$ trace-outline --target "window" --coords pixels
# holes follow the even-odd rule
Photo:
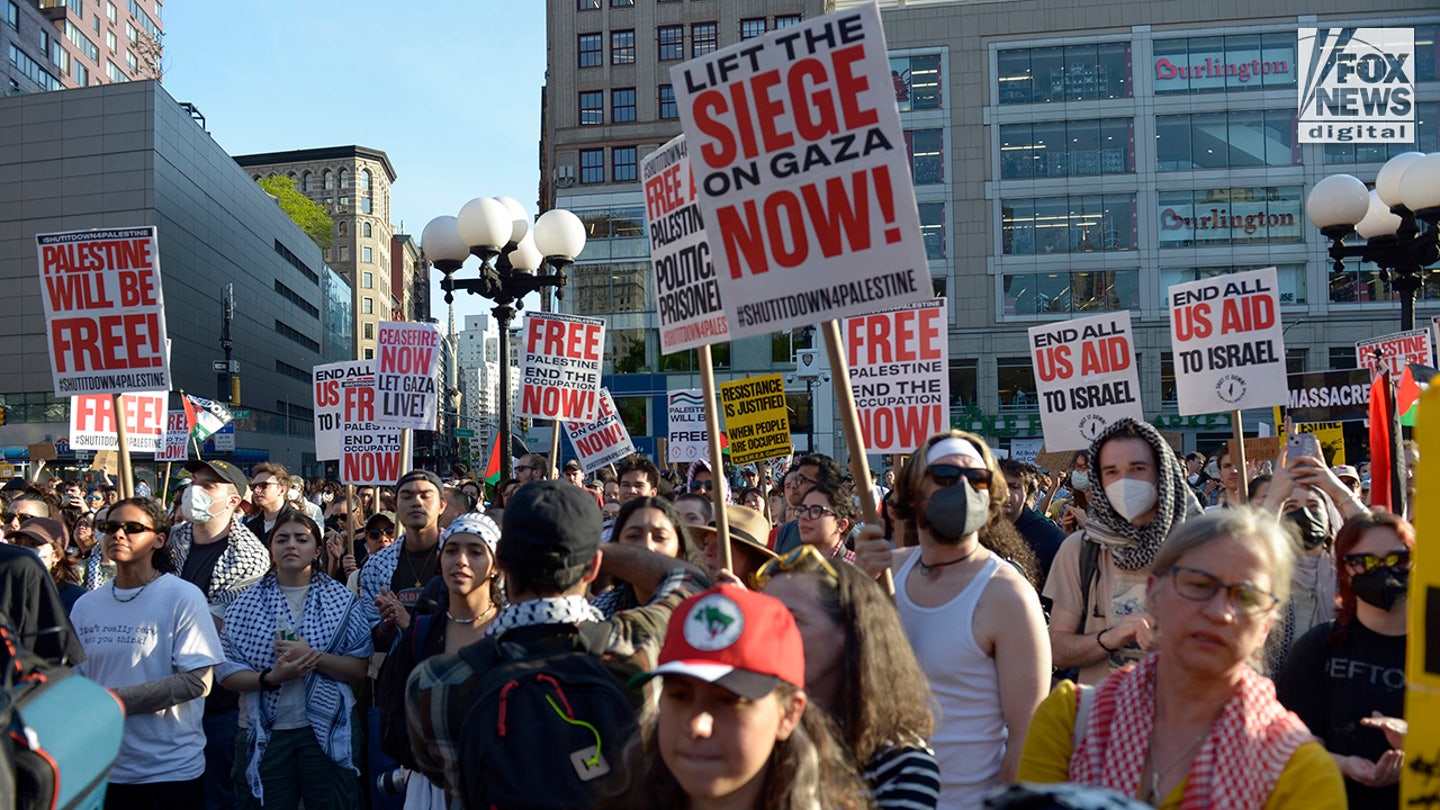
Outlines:
[[[577,10],[581,11],[592,10],[597,10],[601,8],[601,4],[600,0],[577,0]]]
[[[615,65],[624,64],[632,64],[636,62],[635,39],[634,29],[611,31],[611,64]]]
[[[12,41],[9,45],[9,53],[10,63],[23,75],[35,82],[46,90],[56,90],[61,88],[61,82],[27,54],[20,50]]]
[[[349,262],[351,259],[350,246],[346,245],[341,245],[339,248],[339,261],[344,262]]]
[[[571,275],[576,311],[581,314],[606,315],[622,312],[643,312],[655,308],[647,289],[652,274],[651,263],[647,260],[575,265]]]
[[[366,322],[362,324],[362,331],[363,339],[368,340],[375,340],[375,326],[374,322]]]
[[[580,151],[581,176],[579,181],[583,184],[603,183],[605,176],[604,149],[588,149]]]
[[[322,177],[323,189],[327,191],[333,190],[335,188],[334,177],[333,173],[327,169],[323,171]]]
[[[1416,108],[1416,126],[1417,140],[1407,144],[1384,144],[1328,143],[1323,145],[1326,164],[1382,163],[1403,152],[1414,151],[1429,153],[1440,151],[1440,103],[1417,103]],[[1416,28],[1417,56],[1419,53],[1419,44],[1420,29]]]
[[[621,7],[634,7],[635,3],[634,0],[610,0],[610,5],[612,8]]]
[[[613,178],[614,182],[628,182],[637,180],[637,147],[631,146],[627,147],[613,147],[612,152]]]
[[[362,236],[368,238],[373,237],[373,228],[371,222],[364,222],[362,225]]]
[[[1160,272],[1160,306],[1168,306],[1168,290],[1172,285],[1275,266],[1277,274],[1279,299],[1282,305],[1302,305],[1307,302],[1305,265],[1301,263],[1277,264],[1272,262],[1267,264],[1172,268],[1162,268]]]
[[[362,196],[361,203],[361,212],[368,214],[372,213],[373,187],[373,174],[367,169],[361,169],[359,177],[359,188]],[[366,227],[368,232],[369,225],[367,223]]]
[[[1187,39],[1157,39],[1154,43],[1153,78],[1156,95],[1273,89],[1296,86],[1296,39],[1292,32],[1271,34],[1200,37]]]
[[[683,25],[665,25],[657,27],[657,39],[659,61],[677,61],[684,58],[684,40]]]
[[[312,175],[311,171],[304,171],[301,177],[301,192],[308,193],[313,190]]]
[[[1003,278],[1003,312],[1007,315],[1026,315],[1043,314],[1076,315],[1124,309],[1139,310],[1139,270],[1006,274]]]
[[[1163,171],[1299,165],[1300,151],[1296,135],[1296,117],[1293,108],[1261,111],[1239,111],[1156,117],[1156,142],[1157,170]]]
[[[320,314],[319,309],[312,304],[303,296],[278,280],[274,280],[274,288],[276,292],[303,310],[313,318],[318,318]]]
[[[125,59],[127,66],[132,73],[138,72],[138,60],[134,53],[127,49],[125,55]]]
[[[579,94],[579,125],[584,126],[600,125],[604,123],[603,91],[584,91]]]
[[[890,58],[890,67],[895,88],[897,106],[901,112],[940,108],[942,99],[940,60],[940,54],[921,54],[911,56]]]
[[[945,232],[945,203],[919,203],[918,208],[921,232],[926,247],[927,257],[931,259],[943,259],[946,255]]]
[[[577,212],[585,229],[588,240],[611,239],[633,239],[645,236],[645,208],[636,206],[584,211]],[[639,257],[648,257],[648,244],[643,242],[638,246],[639,252],[632,255]],[[612,244],[608,249],[613,257],[623,248]]]
[[[777,15],[775,18],[775,29],[777,30],[797,25],[802,21],[802,16],[797,14],[795,15]]]
[[[1133,120],[1116,118],[1005,125],[1000,127],[1001,175],[1002,179],[1048,178],[1134,172]]]
[[[15,0],[7,0],[6,19],[7,24],[14,29],[18,30],[19,24],[19,8]]]
[[[599,66],[603,64],[602,40],[602,34],[597,33],[579,34],[577,51],[578,59],[578,67],[582,68]]]
[[[108,20],[112,25],[117,23],[117,6],[112,2],[106,2],[106,15]]]
[[[1000,51],[997,56],[998,95],[1001,104],[1020,104],[1122,98],[1131,97],[1130,46],[1128,42],[1047,47]]]
[[[368,347],[363,349],[363,359],[374,359],[374,355],[375,351],[373,347]]]
[[[913,183],[919,185],[944,183],[943,130],[937,129],[905,131],[904,136],[912,173]]]
[[[341,221],[337,223],[338,236],[345,237],[349,235],[349,222]]]
[[[98,46],[81,31],[67,20],[65,24],[65,30],[66,38],[79,49],[81,53],[88,57],[90,61],[98,64],[100,60]]]
[[[304,347],[313,352],[320,352],[320,346],[318,342],[298,330],[283,322],[277,319],[274,323],[275,331],[279,334]]]
[[[714,22],[693,23],[691,27],[692,51],[692,58],[711,53],[716,50],[718,41],[718,24]]]
[[[116,35],[113,31],[106,31],[106,42],[108,51],[112,54],[118,50],[118,39]]]
[[[766,31],[766,21],[764,17],[758,18],[742,19],[740,22],[740,38],[742,41],[763,36]]]
[[[364,297],[362,300],[362,314],[374,314],[374,299],[370,297]]]
[[[612,89],[611,96],[611,107],[612,123],[632,122],[636,120],[636,93],[635,88]]]
[[[647,358],[646,343],[646,329],[618,329],[616,330],[607,330],[606,335],[610,343],[610,351],[607,355],[611,360],[614,374],[628,373],[648,372],[653,370]]]
[[[78,60],[73,60],[71,66],[71,76],[78,85],[86,87],[89,83],[89,73],[87,68]],[[127,79],[123,74],[119,74],[118,69],[113,62],[106,61],[111,70],[111,77],[112,81],[117,82],[126,81]]]
[[[1179,248],[1267,243],[1303,242],[1305,220],[1301,212],[1302,187],[1297,186],[1282,187],[1250,187],[1165,191],[1158,193],[1160,248]]]
[[[658,94],[659,98],[659,118],[663,120],[678,119],[678,108],[673,85],[667,84],[663,84],[659,86]]]
[[[1000,401],[999,406],[1001,411],[1032,410],[1038,408],[1035,381],[1032,363],[1030,357],[1008,358],[997,358],[997,389]]]
[[[374,285],[374,277],[373,272],[362,272],[362,287],[366,289],[373,289]]]
[[[126,26],[126,34],[127,40],[133,44],[137,41],[138,35],[137,29],[135,28],[133,24],[127,21]]]
[[[1329,299],[1336,303],[1367,303],[1380,302],[1392,307],[1399,300],[1392,276],[1371,262],[1347,261],[1342,272],[1336,273],[1332,270],[1329,274]],[[1418,301],[1429,302],[1440,300],[1440,274],[1431,272],[1424,275],[1424,280],[1417,294]]]
[[[1136,246],[1135,198],[1133,194],[1058,196],[1029,199],[1006,199],[1002,201],[1002,252],[1007,255],[1054,254],[1135,250]]]
[[[350,186],[349,171],[345,168],[338,169],[338,179],[339,187],[342,191]]]
[[[364,246],[362,249],[362,263],[373,263],[373,255],[372,248],[368,246]]]
[[[972,359],[951,359],[949,368],[950,386],[950,408],[963,408],[967,406],[976,404],[978,382],[977,361]]]

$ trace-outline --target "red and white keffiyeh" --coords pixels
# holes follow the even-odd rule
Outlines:
[[[1240,687],[1224,707],[1191,764],[1181,806],[1183,810],[1207,808],[1262,808],[1291,757],[1300,746],[1314,739],[1302,721],[1278,702],[1272,682],[1245,667]],[[1070,757],[1070,782],[1108,788],[1129,796],[1138,796],[1154,722],[1157,655],[1140,662],[1118,670],[1097,686],[1084,737]]]

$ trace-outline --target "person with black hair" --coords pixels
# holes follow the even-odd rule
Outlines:
[[[800,457],[785,476],[784,491],[788,508],[793,510],[801,506],[810,490],[820,484],[840,485],[844,474],[837,462],[831,457],[821,454],[808,454]],[[804,541],[800,536],[798,517],[780,525],[776,529],[772,546],[775,552],[782,555],[801,545]]]

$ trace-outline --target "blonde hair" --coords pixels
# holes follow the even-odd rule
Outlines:
[[[1216,510],[1180,524],[1173,529],[1156,553],[1150,572],[1154,576],[1163,578],[1182,556],[1224,537],[1232,537],[1247,543],[1258,550],[1269,566],[1271,592],[1278,600],[1275,610],[1283,608],[1289,597],[1296,554],[1293,540],[1277,522],[1273,514],[1246,506],[1240,508]]]

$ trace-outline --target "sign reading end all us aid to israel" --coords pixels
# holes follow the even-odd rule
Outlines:
[[[1289,404],[1287,373],[1275,267],[1173,285],[1168,292],[1179,414],[1186,416]]]
[[[755,336],[929,299],[933,292],[878,8],[872,4],[802,22],[670,68],[700,204],[731,337]]]
[[[1080,450],[1088,447],[1112,422],[1128,417],[1144,422],[1129,310],[1033,327],[1028,330],[1046,449],[1050,451]]]

